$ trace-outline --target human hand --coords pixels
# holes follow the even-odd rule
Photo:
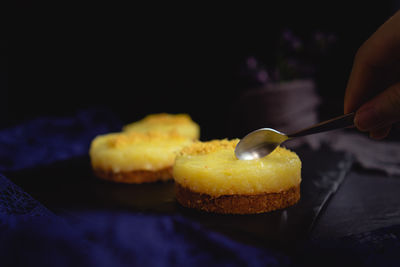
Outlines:
[[[382,25],[359,49],[355,57],[352,70],[346,90],[344,102],[344,112],[348,113],[356,110],[355,123],[356,127],[360,130],[370,132],[371,137],[377,139],[381,139],[387,136],[393,123],[400,121],[400,11],[399,11]]]

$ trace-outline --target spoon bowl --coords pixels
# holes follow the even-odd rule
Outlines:
[[[270,128],[263,128],[254,131],[245,136],[237,145],[235,149],[235,154],[238,159],[243,160],[249,160],[263,157],[271,153],[278,146],[283,142],[289,139],[287,135],[274,129]]]

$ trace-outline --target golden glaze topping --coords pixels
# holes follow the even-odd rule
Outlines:
[[[120,133],[113,136],[109,138],[108,142],[108,146],[114,148],[121,148],[125,146],[140,143],[149,143],[157,141],[182,141],[187,139],[179,134],[178,132],[174,131],[163,133],[155,131],[149,132],[134,132]]]
[[[223,149],[232,148],[234,149],[239,141],[239,139],[235,139],[231,140],[224,139],[222,140],[214,140],[206,142],[202,142],[198,141],[190,145],[185,147],[180,151],[180,155],[203,155],[207,154]]]
[[[182,124],[191,123],[192,121],[189,115],[185,114],[173,114],[161,113],[159,114],[154,114],[148,115],[139,122],[153,124]]]

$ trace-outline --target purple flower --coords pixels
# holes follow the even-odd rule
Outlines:
[[[275,58],[268,62],[264,62],[254,56],[247,57],[243,65],[242,74],[249,86],[256,87],[272,82],[284,81],[288,81],[296,79],[309,78],[314,77],[318,69],[318,63],[319,65],[333,43],[337,41],[337,36],[332,33],[325,33],[318,30],[310,35],[301,36],[308,38],[301,39],[290,30],[286,29],[281,32],[280,38],[276,40],[276,45]]]
[[[270,80],[267,71],[263,70],[262,70],[258,72],[257,75],[257,80],[261,83],[265,83]]]
[[[257,60],[253,57],[248,57],[246,63],[247,63],[247,67],[252,70],[256,69],[257,67]]]
[[[283,40],[287,41],[291,48],[295,50],[301,48],[302,44],[301,40],[297,37],[289,30],[284,30],[282,34],[282,36]]]

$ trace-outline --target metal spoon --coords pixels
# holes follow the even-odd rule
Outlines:
[[[253,131],[244,137],[237,145],[235,149],[235,154],[238,159],[243,160],[249,160],[261,158],[269,154],[278,146],[283,142],[292,138],[313,134],[346,127],[353,126],[355,113],[346,114],[317,124],[308,128],[296,132],[291,134],[286,134],[270,128],[264,128]]]

